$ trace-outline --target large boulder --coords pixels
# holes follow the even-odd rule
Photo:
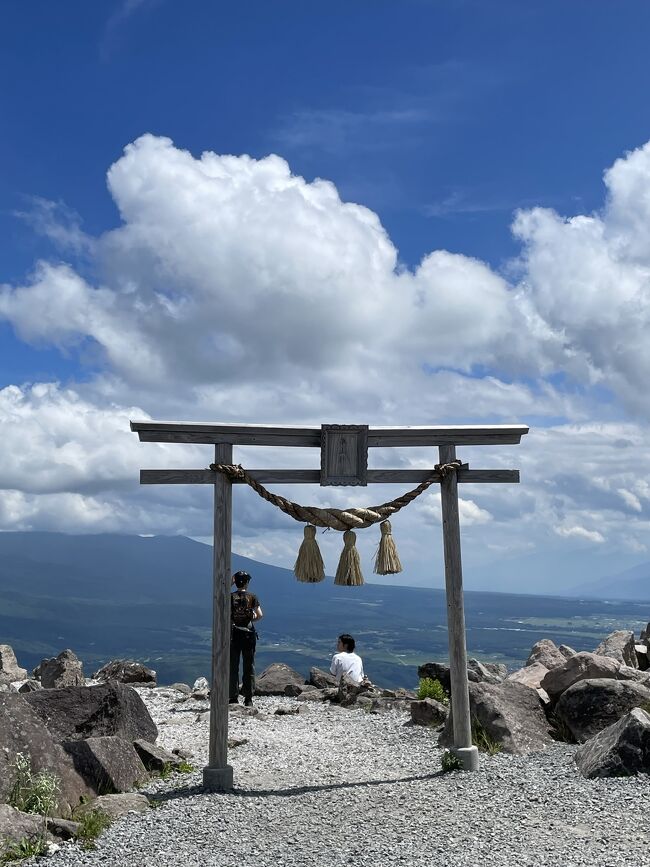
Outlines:
[[[634,633],[626,630],[619,630],[611,633],[598,645],[594,652],[598,655],[612,658],[616,660],[620,663],[634,668],[638,668],[635,646],[636,643]]]
[[[505,752],[516,754],[524,754],[545,749],[552,741],[551,730],[536,692],[523,684],[506,680],[502,685],[469,682],[470,711],[474,726],[478,723],[492,740],[499,744]],[[443,746],[453,746],[453,705],[438,743]]]
[[[285,689],[289,684],[304,685],[305,681],[304,677],[298,673],[289,666],[283,663],[273,663],[263,671],[261,675],[256,679],[255,690],[255,694],[259,696],[280,695],[285,695]]]
[[[621,665],[614,659],[588,652],[581,652],[565,660],[563,664],[548,671],[541,681],[541,688],[545,690],[553,703],[562,693],[576,682],[586,679],[605,678],[612,679],[617,677]]]
[[[362,683],[358,684],[353,681],[344,674],[340,680],[337,689],[337,694],[332,697],[332,701],[339,704],[344,707],[351,707],[356,704],[357,700],[362,694],[373,699],[381,697],[381,692],[370,685]]]
[[[411,701],[410,706],[411,720],[414,724],[432,727],[437,727],[445,723],[449,712],[448,707],[432,698],[425,698],[427,699]]]
[[[29,705],[24,696],[17,693],[0,694],[0,802],[7,799],[12,783],[12,770],[17,754],[22,753],[30,762],[33,773],[44,771],[55,775],[59,781],[59,811],[68,816],[71,808],[78,804],[80,797],[92,794],[91,790],[76,770],[64,750],[54,739],[39,714]]]
[[[618,680],[633,681],[649,688],[650,688],[650,672],[624,665],[620,665],[616,678]]]
[[[473,682],[498,683],[502,682],[507,676],[507,667],[503,664],[486,662],[486,664],[474,658],[470,658],[467,663],[468,679]]]
[[[0,684],[8,684],[12,682],[23,680],[27,678],[27,671],[19,666],[13,649],[8,644],[0,644]]]
[[[324,701],[329,698],[338,697],[338,688],[323,689],[319,689],[310,685],[302,691],[296,698],[297,701],[304,702],[315,702]]]
[[[143,794],[131,792],[127,793],[101,795],[82,805],[75,811],[75,815],[81,818],[86,812],[99,811],[107,815],[111,820],[115,820],[128,813],[137,812],[147,812],[151,806],[149,799]]]
[[[539,662],[534,662],[508,674],[506,681],[520,683],[536,691],[539,698],[544,706],[549,705],[550,701],[549,697],[545,690],[541,688],[541,682],[549,670]]]
[[[161,747],[141,739],[134,741],[133,745],[145,768],[149,771],[160,772],[168,768],[178,768],[183,762],[180,756],[169,752]]]
[[[62,741],[114,735],[122,737],[131,742],[141,739],[154,743],[158,735],[158,730],[142,700],[135,690],[116,682],[86,687],[70,687],[59,689],[47,689],[25,694],[24,699],[42,719],[56,741]]]
[[[94,675],[94,679],[105,682],[111,680],[115,680],[121,683],[132,684],[156,684],[156,672],[143,664],[135,661],[118,659],[108,663],[98,670]]]
[[[75,768],[98,795],[110,794],[130,791],[145,782],[148,777],[146,769],[132,744],[123,738],[115,736],[105,736],[70,741],[64,744],[64,748],[72,758]]]
[[[575,760],[582,774],[587,778],[635,775],[639,773],[650,774],[650,714],[639,708],[634,708],[618,721],[600,732],[576,751]]]
[[[9,805],[0,803],[0,863],[6,863],[3,857],[12,844],[16,844],[25,839],[36,839],[41,837],[43,830],[43,818],[39,815],[25,813],[15,809]],[[45,836],[45,841],[53,841],[52,835],[46,831]]]
[[[483,682],[497,684],[503,681],[507,675],[507,669],[505,665],[494,663],[481,663],[478,659],[470,658],[467,663],[467,669],[468,681],[476,683]],[[447,694],[451,693],[451,679],[449,666],[443,663],[435,662],[428,662],[418,667],[418,677],[422,679],[427,678],[438,680]]]
[[[24,681],[18,689],[18,693],[27,693],[42,689],[42,685],[35,679],[31,678]]]
[[[45,843],[52,842],[56,839],[72,839],[78,831],[79,827],[78,823],[65,820],[58,817],[50,817],[46,819],[46,830],[43,834],[43,816],[20,811],[6,804],[0,804],[0,863],[5,863],[2,857],[13,844],[20,843],[23,839],[33,840],[44,838]]]
[[[650,669],[650,663],[649,652],[647,644],[635,644],[635,651],[637,659],[638,668],[643,671]]]
[[[555,707],[555,717],[567,727],[576,741],[582,743],[617,721],[633,708],[650,701],[650,689],[634,682],[599,678],[582,680],[574,684],[562,693]]]
[[[536,663],[540,664],[548,670],[561,666],[567,658],[551,639],[542,639],[534,644],[529,655],[525,665],[530,666]]]
[[[541,683],[549,669],[539,662],[533,662],[509,674],[506,679],[509,682],[516,682],[521,683],[533,689],[537,690],[541,688]]]
[[[66,649],[56,657],[42,660],[37,669],[42,687],[46,689],[54,689],[64,687],[85,686],[85,681],[82,664],[72,650]]]
[[[335,676],[328,672],[316,667],[311,667],[309,674],[309,683],[319,689],[331,688],[336,686],[336,680]]]

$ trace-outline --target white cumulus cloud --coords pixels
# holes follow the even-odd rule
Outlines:
[[[521,486],[476,485],[461,489],[461,516],[471,550],[502,552],[604,544],[629,551],[645,552],[650,519],[650,444],[645,425],[650,414],[646,383],[650,374],[650,244],[650,143],[620,158],[605,173],[606,198],[599,212],[565,217],[549,209],[533,208],[517,213],[513,229],[523,248],[515,266],[502,274],[476,258],[432,249],[415,268],[407,269],[377,215],[361,205],[342,201],[333,183],[295,176],[283,158],[189,154],[165,138],[146,135],[133,142],[108,172],[108,188],[120,214],[120,225],[94,239],[84,236],[76,219],[56,229],[58,208],[38,203],[49,236],[85,256],[83,268],[70,261],[40,261],[26,279],[0,288],[0,315],[24,342],[75,354],[88,374],[72,383],[16,383],[0,391],[0,529],[49,527],[209,534],[209,489],[137,488],[139,467],[206,466],[212,459],[210,447],[142,445],[129,430],[128,419],[145,417],[276,423],[358,422],[395,425],[533,420],[532,431],[519,447],[469,449],[472,467],[522,467]],[[247,550],[286,563],[294,546],[280,520],[248,494],[237,492],[236,537]],[[402,529],[405,557],[415,560],[432,519],[439,520],[439,505],[434,495],[411,509]],[[391,488],[360,491],[308,490],[315,504],[368,505],[398,493]],[[433,466],[436,449],[370,454],[376,466]],[[259,464],[317,466],[318,455],[240,451],[236,459]]]

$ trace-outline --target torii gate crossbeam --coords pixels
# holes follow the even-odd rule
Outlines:
[[[530,428],[524,425],[405,427],[329,426],[311,427],[217,424],[181,422],[131,421],[131,430],[138,433],[140,441],[214,444],[214,464],[232,464],[233,446],[321,447],[321,470],[286,469],[248,470],[249,475],[262,483],[293,484],[354,484],[421,482],[435,475],[435,470],[367,469],[367,447],[438,447],[440,465],[456,460],[456,446],[517,444]],[[214,486],[213,611],[209,760],[203,774],[206,789],[225,791],[233,787],[233,770],[227,763],[232,509],[232,484],[239,482],[213,470],[170,469],[166,470],[140,470],[140,484],[209,484]],[[454,745],[454,750],[467,770],[478,769],[478,752],[472,744],[463,599],[458,493],[457,483],[510,483],[519,481],[519,470],[474,470],[464,465],[456,471],[440,476],[442,513]],[[362,461],[365,449],[366,465],[350,472],[350,481],[340,481],[336,472],[328,476],[326,446],[332,428],[343,451],[348,447],[339,431],[350,431],[351,453],[343,456],[343,463]]]

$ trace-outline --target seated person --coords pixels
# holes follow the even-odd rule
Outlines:
[[[337,644],[337,653],[333,656],[330,668],[331,673],[335,676],[336,682],[340,683],[342,677],[344,676],[352,682],[359,685],[367,681],[364,675],[362,659],[354,652],[355,646],[355,640],[350,634],[343,634],[339,636]]]

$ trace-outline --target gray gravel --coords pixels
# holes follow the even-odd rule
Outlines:
[[[236,710],[230,716],[230,736],[249,740],[230,751],[237,789],[231,794],[204,794],[200,789],[201,771],[157,781],[143,791],[163,800],[163,806],[143,814],[129,814],[118,821],[100,838],[95,852],[83,852],[74,844],[65,844],[48,861],[48,867],[94,865],[235,867],[310,867],[408,865],[464,867],[481,865],[555,867],[626,865],[641,867],[650,863],[650,778],[646,775],[634,778],[589,781],[580,777],[573,762],[574,748],[561,744],[537,755],[481,757],[480,772],[440,774],[440,751],[430,730],[404,725],[407,715],[395,712],[375,716],[363,711],[305,703],[300,715],[274,716],[278,706],[296,707],[295,699],[261,698],[256,701],[259,717],[242,717]],[[139,690],[160,728],[159,743],[167,748],[186,747],[196,754],[193,763],[199,770],[207,760],[207,719],[196,722],[196,711],[207,706],[206,702],[173,703],[179,694],[166,689]]]

